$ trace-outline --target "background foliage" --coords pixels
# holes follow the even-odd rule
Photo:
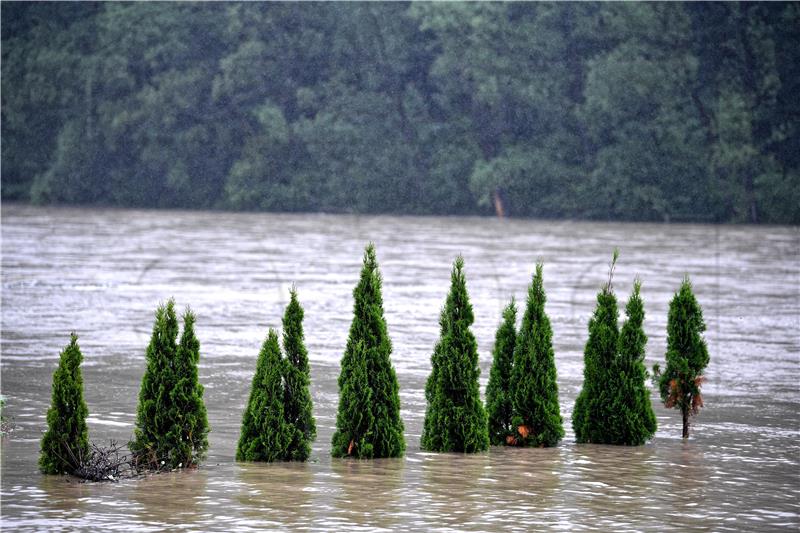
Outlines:
[[[798,3],[650,3],[630,4],[562,3],[433,4],[385,3],[7,3],[2,10],[2,199],[54,203],[297,211],[437,213],[491,213],[491,197],[499,188],[510,215],[635,220],[743,221],[800,223],[800,15]]]

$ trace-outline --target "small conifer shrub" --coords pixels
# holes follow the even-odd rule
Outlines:
[[[503,311],[503,320],[497,330],[493,352],[493,360],[486,392],[486,405],[490,442],[493,446],[510,443],[509,437],[513,439],[514,431],[512,427],[512,400],[510,392],[510,385],[513,363],[513,357],[516,340],[516,320],[517,310],[513,297],[511,301]]]
[[[342,358],[340,375],[338,379],[340,397],[336,429],[333,435],[331,452],[334,457],[353,456],[360,458],[401,457],[405,451],[404,428],[400,415],[399,385],[390,357],[392,349],[383,312],[381,289],[382,280],[378,267],[374,245],[370,243],[366,248],[359,282],[354,290],[354,314],[345,351]],[[365,430],[363,424],[357,428],[361,433],[356,434],[350,421],[358,416],[364,416],[363,421],[370,423]],[[357,414],[354,409],[369,405],[369,414]],[[366,373],[366,387],[363,386],[361,366]]]
[[[577,443],[608,443],[612,431],[608,424],[612,416],[611,407],[614,393],[610,370],[615,361],[619,337],[617,300],[612,287],[613,273],[619,252],[615,249],[610,267],[608,280],[597,295],[597,305],[588,325],[589,337],[584,349],[584,380],[582,389],[578,396],[573,410],[572,421]]]
[[[421,443],[422,448],[429,451],[471,453],[486,450],[489,445],[488,421],[479,393],[479,373],[477,343],[470,329],[474,316],[467,291],[463,257],[459,256],[455,261],[451,276],[451,286],[441,320],[441,334],[432,356],[432,371],[426,386],[426,394],[428,402]]]
[[[626,320],[621,329],[618,339],[617,355],[610,373],[610,380],[614,384],[612,404],[610,409],[611,418],[608,422],[610,426],[607,444],[642,445],[653,436],[657,428],[657,423],[650,399],[650,393],[646,386],[648,374],[644,362],[647,337],[643,330],[644,306],[640,293],[641,281],[637,279],[634,283],[633,290],[626,306]]]
[[[363,341],[358,341],[352,350],[352,359],[347,380],[340,383],[340,400],[336,423],[337,431],[337,442],[347,443],[347,449],[343,450],[337,446],[333,450],[333,454],[338,457],[347,456],[362,458],[369,458],[374,457],[374,448],[372,431],[374,427],[374,418],[372,406],[373,393],[369,385],[366,367],[366,353],[364,348]]]
[[[514,350],[513,367],[510,385],[510,392],[512,399],[512,426],[514,433],[508,443],[525,446],[553,447],[564,437],[563,422],[560,412],[558,397],[557,375],[552,344],[552,330],[549,319],[544,309],[546,298],[543,286],[543,264],[538,262],[528,293],[526,308]]]
[[[644,362],[647,337],[643,330],[644,312],[640,280],[635,280],[633,290],[626,306],[626,320],[621,330],[618,329],[618,316],[617,301],[612,286],[613,273],[618,256],[615,249],[610,268],[608,281],[597,296],[597,306],[589,324],[589,337],[585,349],[584,383],[573,410],[573,426],[578,443],[591,443],[625,445],[642,445],[654,435],[657,425],[646,383],[647,373]]]
[[[252,382],[250,396],[243,415],[241,430],[236,455],[237,461],[258,461],[269,462],[287,459],[289,445],[293,436],[292,428],[286,421],[284,409],[284,398],[285,392],[282,377],[284,362],[281,357],[280,348],[277,333],[270,328],[267,338],[263,344],[258,359],[256,369]]]
[[[200,345],[194,333],[195,316],[188,308],[183,316],[184,328],[179,345],[177,341],[178,322],[174,308],[174,300],[170,299],[166,305],[160,305],[157,310],[151,339],[145,354],[147,364],[140,389],[134,438],[129,445],[137,467],[141,469],[185,468],[197,466],[204,457],[208,445],[207,436],[209,429],[206,411],[203,400],[203,387],[199,384],[197,367],[200,355]]]
[[[86,422],[88,408],[84,400],[82,373],[80,367],[83,357],[77,342],[78,336],[72,332],[70,342],[61,353],[58,367],[53,375],[51,405],[47,413],[47,421],[48,427],[42,438],[39,466],[42,473],[51,474],[73,473],[89,455],[88,429]]]
[[[683,424],[682,435],[684,439],[689,437],[689,417],[698,413],[703,404],[700,388],[705,379],[703,372],[709,361],[709,356],[706,344],[701,334],[706,328],[701,309],[693,293],[691,283],[687,275],[683,281],[680,288],[671,301],[668,314],[667,333],[666,367],[662,373],[658,365],[654,365],[654,382],[658,387],[665,407],[681,410]]]
[[[290,290],[290,301],[283,318],[283,346],[285,354],[284,369],[284,412],[291,434],[291,440],[288,446],[286,460],[306,461],[309,457],[312,443],[316,436],[316,425],[312,412],[313,406],[309,389],[310,383],[310,370],[307,352],[304,342],[303,322],[304,312],[298,300],[296,288]]]

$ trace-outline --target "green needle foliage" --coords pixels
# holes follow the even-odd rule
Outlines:
[[[310,381],[310,371],[302,324],[304,312],[298,300],[296,288],[290,290],[291,298],[283,318],[283,346],[286,358],[284,365],[284,413],[292,436],[287,451],[287,460],[307,461],[311,450],[311,444],[316,436],[316,426],[312,411],[313,406],[309,389]]]
[[[340,376],[340,388],[341,392],[336,424],[337,430],[332,451],[334,457],[351,456],[362,458],[369,458],[374,457],[374,439],[372,433],[374,426],[374,418],[372,410],[372,403],[373,393],[370,387],[366,367],[366,352],[362,341],[358,341],[353,348],[351,365],[347,382],[343,384]],[[346,443],[346,449],[341,448]]]
[[[287,450],[293,436],[292,428],[286,421],[284,409],[284,396],[285,392],[282,380],[283,365],[277,333],[271,328],[262,346],[252,382],[250,396],[243,415],[242,426],[236,454],[237,461],[259,461],[270,462],[284,460],[287,456]]]
[[[611,432],[608,422],[611,417],[611,402],[613,398],[613,389],[609,377],[609,370],[615,360],[619,336],[617,300],[612,287],[613,272],[619,253],[615,250],[610,268],[608,281],[597,295],[597,306],[589,322],[589,338],[586,344],[584,354],[584,380],[583,387],[576,400],[572,418],[576,441],[580,443],[607,443]]]
[[[664,405],[668,408],[680,409],[682,415],[683,427],[682,438],[689,438],[689,415],[697,415],[704,402],[699,388],[705,380],[702,374],[709,361],[709,356],[706,344],[701,334],[706,328],[702,314],[702,310],[693,293],[691,283],[687,275],[683,281],[679,290],[672,299],[668,314],[667,335],[666,368],[662,374],[657,364],[654,368],[654,381],[658,386]]]
[[[644,306],[640,293],[641,281],[637,279],[634,283],[633,291],[626,306],[627,319],[621,329],[618,339],[618,353],[611,371],[611,380],[616,380],[611,408],[611,418],[609,422],[611,429],[609,444],[642,445],[653,436],[657,428],[657,423],[650,399],[650,393],[645,384],[648,375],[644,362],[647,337],[643,330]]]
[[[77,342],[78,336],[72,332],[69,345],[61,352],[59,365],[53,375],[51,405],[47,413],[48,428],[42,438],[39,465],[41,471],[46,474],[72,473],[89,454],[88,431],[86,420],[88,409],[83,396],[83,381],[80,367],[83,357]]]
[[[366,248],[359,282],[354,290],[354,316],[350,329],[347,345],[342,358],[340,375],[338,380],[340,396],[336,430],[332,438],[332,456],[339,457],[351,455],[360,458],[399,457],[405,452],[404,427],[400,415],[399,385],[390,357],[392,348],[383,314],[381,287],[382,282],[376,258],[375,247],[371,242]],[[354,434],[350,420],[364,415],[369,425],[364,433]],[[363,365],[367,379],[364,388],[359,368]],[[362,406],[369,406],[369,415],[355,412]],[[362,423],[360,430],[365,429]]]
[[[556,445],[564,436],[563,422],[558,401],[557,375],[552,344],[552,331],[549,319],[544,310],[546,298],[543,286],[543,264],[538,262],[533,279],[528,291],[527,305],[514,351],[513,368],[510,387],[513,413],[512,423],[515,433],[510,442],[525,446],[551,447]]]
[[[439,323],[441,332],[440,337],[435,345],[431,358],[432,367],[431,372],[425,386],[425,394],[427,407],[426,412],[421,439],[421,447],[424,449],[435,450],[439,450],[443,448],[443,435],[436,430],[444,423],[439,421],[440,412],[431,410],[430,407],[433,403],[438,392],[438,387],[442,355],[442,340],[447,330],[447,319],[446,310],[444,307],[440,313]]]
[[[168,439],[174,443],[169,455],[169,464],[189,467],[196,466],[204,458],[208,445],[209,426],[206,409],[203,399],[204,387],[199,383],[198,368],[200,353],[200,344],[194,332],[195,315],[188,307],[183,316],[184,327],[176,353],[174,370],[177,380],[169,393],[171,405],[170,416],[173,424]]]
[[[440,338],[432,356],[432,371],[426,386],[427,405],[426,418],[420,445],[424,450],[446,452],[450,451],[471,453],[485,450],[489,447],[488,419],[480,398],[478,381],[479,375],[477,344],[474,336],[469,328],[475,319],[467,291],[463,257],[459,256],[455,261],[451,276],[451,287],[440,322],[442,327]]]
[[[516,340],[516,321],[517,309],[513,298],[503,312],[503,320],[496,333],[493,355],[493,360],[486,392],[486,405],[490,443],[495,446],[507,443],[507,438],[513,434],[512,427],[512,400],[510,392],[510,385],[513,363],[513,357]]]
[[[204,457],[208,445],[207,436],[209,429],[206,411],[202,398],[203,388],[198,382],[199,344],[194,333],[194,315],[188,308],[184,316],[184,330],[179,346],[176,342],[178,331],[178,323],[174,308],[174,300],[170,299],[167,304],[158,307],[150,343],[146,351],[147,366],[142,379],[134,438],[129,445],[139,467],[152,469],[190,467],[196,466]]]

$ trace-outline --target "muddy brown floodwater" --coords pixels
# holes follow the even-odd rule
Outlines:
[[[796,227],[633,224],[423,217],[375,217],[44,208],[4,205],[2,209],[2,389],[17,430],[2,440],[2,530],[259,530],[283,528],[332,531],[414,529],[460,530],[753,530],[797,529],[800,522],[800,229]],[[480,353],[481,389],[486,390],[494,332],[509,296],[523,299],[536,259],[543,259],[566,438],[554,449],[496,449],[474,455],[421,453],[419,439],[425,407],[424,388],[453,260],[460,253],[464,255]],[[209,458],[200,469],[111,484],[85,484],[37,473],[37,457],[49,402],[52,371],[71,330],[79,332],[91,439],[126,441],[131,433],[155,306],[171,297],[195,310],[202,351],[200,370],[211,427]],[[694,421],[691,440],[682,442],[679,413],[662,408],[653,394],[660,429],[648,445],[634,448],[575,444],[569,417],[582,381],[582,352],[597,290],[604,281],[613,247],[622,249],[614,286],[621,301],[627,298],[635,275],[641,276],[646,309],[647,365],[664,360],[667,304],[685,272],[690,274],[708,325],[707,339],[711,356],[703,411]],[[364,244],[375,240],[384,280],[385,314],[394,349],[408,449],[405,459],[368,461],[332,460],[329,454],[338,398],[337,376],[352,312],[352,290],[357,280]],[[312,393],[319,434],[308,464],[238,464],[233,460],[240,422],[259,348],[269,326],[278,327],[293,281],[306,311],[305,329],[312,370]]]

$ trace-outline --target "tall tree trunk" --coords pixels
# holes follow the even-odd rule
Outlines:
[[[688,407],[682,407],[681,411],[682,411],[683,428],[682,437],[684,439],[688,439],[689,435],[689,411]]]

